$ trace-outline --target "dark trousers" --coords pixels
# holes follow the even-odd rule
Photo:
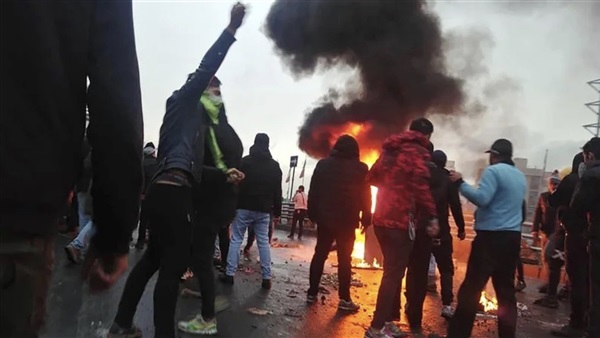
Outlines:
[[[298,210],[294,210],[294,214],[293,214],[291,230],[290,236],[293,237],[295,233],[296,229],[296,225],[298,222],[298,238],[301,238],[303,234],[304,222],[304,220],[307,214],[307,210],[303,209],[296,209]]]
[[[146,236],[146,232],[148,228],[149,217],[148,216],[149,213],[148,208],[146,204],[147,204],[143,198],[141,202],[140,217],[138,231],[138,243],[145,243]]]
[[[355,229],[351,228],[333,228],[327,225],[319,224],[317,231],[317,242],[312,260],[310,266],[310,287],[308,291],[308,295],[316,296],[318,294],[320,282],[323,272],[325,262],[327,259],[334,240],[337,244],[338,268],[339,290],[339,298],[342,300],[350,301],[351,268],[351,256],[355,239]]]
[[[471,336],[472,328],[479,305],[480,295],[491,277],[498,301],[498,336],[504,338],[510,338],[515,337],[517,318],[517,311],[514,284],[515,266],[520,253],[521,233],[514,231],[478,231],[477,235],[473,241],[465,278],[458,292],[458,302],[456,311],[448,326],[448,338],[467,338]]]
[[[453,241],[451,235],[447,234],[441,238],[438,245],[433,245],[432,251],[435,258],[440,276],[442,304],[449,306],[453,303],[453,278],[455,270],[453,259]]]
[[[410,255],[413,246],[413,242],[410,238],[407,230],[375,226],[374,231],[380,245],[383,256],[383,275],[380,284],[374,316],[370,326],[375,329],[381,329],[386,322],[392,321],[398,315],[394,312],[398,305],[398,298],[390,296],[398,294],[398,286],[402,283],[409,260]]]
[[[154,314],[155,336],[162,338],[171,338],[175,336],[174,325],[174,318],[179,290],[180,278],[187,269],[192,245],[192,218],[193,214],[191,188],[162,184],[152,184],[146,197],[150,220],[149,224],[150,232],[148,247],[129,275],[120,302],[115,321],[120,327],[126,328],[131,327],[138,303],[150,278],[159,270],[158,278],[154,290]]]
[[[556,250],[562,251],[563,246],[564,248],[564,237],[556,234],[552,234],[552,235],[548,237],[548,240],[544,248],[544,259],[546,263],[548,270],[548,287],[547,294],[550,296],[556,296],[560,282],[561,275],[562,269],[565,263],[563,259],[552,257],[557,254]],[[563,243],[559,243],[561,240]]]
[[[253,226],[248,227],[248,234],[247,243],[244,249],[244,251],[249,251],[255,241],[256,238]],[[272,240],[273,232],[274,231],[273,226],[272,216],[271,215],[269,222],[269,230],[268,234],[269,240],[269,244]]]
[[[518,259],[517,257],[516,266],[517,280],[523,282],[524,282],[524,269],[522,259],[520,255],[520,253]]]
[[[218,234],[219,242],[219,248],[221,255],[221,263],[224,267],[227,261],[227,257],[229,250],[231,240],[229,231],[230,225],[220,227]],[[213,243],[212,248],[211,259],[214,255],[214,244],[216,237],[212,238]]]
[[[427,286],[429,265],[433,246],[432,239],[423,231],[418,231],[409,257],[409,261],[406,276],[406,315],[411,328],[421,328],[423,311],[423,305],[427,291]],[[399,297],[396,303],[398,307],[394,309],[394,313],[399,312],[400,308]],[[397,289],[401,289],[401,282]]]
[[[586,238],[582,235],[567,234],[565,241],[566,263],[566,270],[569,277],[570,285],[570,299],[571,311],[569,325],[575,328],[582,329],[587,327],[588,321],[589,299],[589,255],[587,250],[588,242]]]
[[[48,291],[54,264],[54,236],[38,237],[10,234],[2,232],[0,236],[0,337],[13,338],[29,338],[38,337],[45,323],[46,304]]]
[[[591,239],[589,249],[590,259],[590,291],[589,330],[589,337],[600,337],[600,240]]]

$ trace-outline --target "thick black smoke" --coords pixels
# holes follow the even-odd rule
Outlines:
[[[327,155],[335,138],[353,123],[365,125],[358,137],[362,148],[378,148],[386,137],[392,133],[403,130],[413,118],[432,113],[441,114],[454,114],[460,111],[463,100],[462,81],[449,75],[446,70],[442,46],[442,35],[437,17],[426,8],[425,1],[387,0],[354,1],[324,0],[298,1],[278,0],[271,7],[266,23],[266,34],[274,43],[278,52],[295,75],[304,76],[341,64],[346,64],[357,69],[362,87],[361,93],[353,94],[349,91],[339,93],[332,90],[308,114],[299,134],[299,147],[311,156],[319,158]]]

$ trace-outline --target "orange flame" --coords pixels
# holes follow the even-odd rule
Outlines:
[[[497,310],[498,308],[498,303],[496,298],[494,297],[488,298],[485,291],[482,291],[479,303],[483,306],[484,312],[492,312]]]

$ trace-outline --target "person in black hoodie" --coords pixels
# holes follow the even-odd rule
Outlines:
[[[269,136],[263,133],[258,133],[250,150],[250,154],[242,159],[241,171],[245,174],[244,180],[240,185],[240,190],[235,219],[232,225],[232,238],[227,257],[227,266],[225,274],[221,275],[221,280],[227,284],[234,284],[234,275],[238,266],[240,257],[240,250],[247,227],[252,226],[256,236],[260,259],[262,278],[262,288],[271,289],[271,265],[270,248],[268,235],[271,215],[272,211],[276,223],[281,215],[282,190],[281,186],[282,172],[278,163],[273,159],[269,150]]]
[[[363,230],[370,226],[372,217],[370,187],[366,180],[368,166],[360,161],[358,143],[354,138],[348,135],[343,135],[337,140],[329,157],[319,161],[312,176],[310,187],[310,197],[308,201],[308,214],[310,219],[317,224],[317,243],[310,267],[310,287],[307,293],[307,302],[312,304],[316,301],[325,262],[334,241],[337,245],[339,288],[339,298],[338,310],[357,312],[361,308],[351,300],[350,294],[351,272],[351,256],[355,239],[355,229],[362,225]]]
[[[571,209],[574,213],[581,214],[579,213],[587,214],[589,231],[590,276],[590,297],[588,338],[600,337],[600,138],[596,137],[586,143],[583,149],[586,167],[581,176],[580,182],[571,202]]]
[[[154,316],[155,336],[163,338],[171,338],[175,336],[174,319],[179,290],[180,278],[189,266],[193,242],[192,233],[200,232],[193,229],[195,212],[193,196],[201,181],[210,180],[236,181],[238,176],[235,170],[227,170],[227,174],[221,173],[211,176],[214,168],[205,166],[205,141],[209,128],[206,123],[204,111],[199,103],[235,39],[234,35],[242,23],[245,13],[245,6],[237,2],[231,11],[229,24],[205,55],[198,69],[188,77],[187,82],[167,99],[166,110],[160,132],[160,144],[158,154],[158,171],[145,196],[145,203],[149,211],[149,224],[150,236],[147,250],[128,276],[114,321],[109,333],[108,338],[127,337],[141,337],[141,331],[133,325],[133,320],[139,301],[150,278],[159,270],[154,292]],[[200,262],[192,258],[191,267],[200,274]],[[216,332],[216,322],[211,324]],[[140,147],[135,151],[141,155]],[[99,182],[94,181],[94,186]]]
[[[458,230],[457,235],[461,241],[466,238],[465,227],[465,223],[457,184],[449,182],[449,176],[450,172],[446,169],[447,157],[443,151],[439,150],[435,150],[432,154],[432,161],[437,167],[436,172],[445,177],[447,182],[442,181],[446,188],[443,190],[437,205],[440,233],[437,239],[434,239],[434,245],[432,251],[436,261],[441,279],[442,315],[445,319],[453,316],[453,310],[451,306],[453,301],[453,287],[454,265],[452,257],[453,251],[453,241],[449,221],[449,209],[451,212]]]
[[[142,162],[144,177],[144,184],[141,199],[142,203],[140,213],[140,217],[138,231],[138,238],[135,247],[140,250],[143,249],[146,241],[146,234],[149,220],[148,217],[148,211],[144,204],[145,196],[147,189],[156,173],[158,168],[158,164],[156,156],[156,149],[153,143],[149,142],[144,146],[143,153],[144,157]]]
[[[91,240],[91,246],[83,276],[93,292],[111,287],[127,269],[127,256],[130,236],[137,223],[142,176],[141,167],[141,150],[143,139],[142,110],[138,66],[135,44],[131,1],[30,1],[8,0],[2,2],[0,13],[1,58],[0,98],[0,277],[0,337],[26,337],[37,336],[44,323],[46,300],[53,268],[58,220],[71,193],[75,187],[81,162],[84,158],[80,151],[85,132],[87,106],[89,113],[88,137],[93,150],[94,186],[92,190],[97,231]]]
[[[571,312],[568,324],[556,330],[552,330],[551,335],[559,337],[583,337],[588,324],[587,315],[589,304],[589,297],[588,293],[589,285],[589,255],[587,251],[587,224],[586,215],[571,209],[570,204],[579,181],[579,169],[584,160],[583,152],[574,157],[571,173],[564,178],[558,186],[555,192],[548,197],[549,205],[557,209],[559,223],[565,230],[566,235],[565,240],[566,268],[570,284],[570,296]]]

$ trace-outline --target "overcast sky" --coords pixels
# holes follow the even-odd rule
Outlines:
[[[514,141],[516,156],[529,158],[530,165],[542,167],[545,148],[549,150],[548,169],[570,166],[571,158],[591,135],[580,126],[595,121],[595,116],[583,104],[600,98],[585,82],[600,78],[600,55],[591,53],[600,39],[592,30],[598,25],[594,14],[600,14],[600,2],[585,1],[521,3],[459,2],[432,2],[431,9],[439,15],[444,33],[477,38],[450,46],[454,54],[482,52],[477,78],[470,82],[473,94],[490,101],[486,116],[464,122],[457,133],[455,125],[439,124],[433,139],[436,148],[445,149],[451,159],[456,159],[458,169],[469,171],[471,163],[495,138],[506,137]],[[280,61],[261,29],[272,1],[251,1],[244,25],[238,30],[237,39],[218,73],[230,123],[240,135],[247,153],[256,132],[265,132],[271,136],[271,148],[274,158],[279,161],[286,177],[290,155],[300,155],[300,167],[305,157],[297,147],[297,131],[303,120],[305,110],[341,77],[334,74],[319,75],[296,81]],[[168,96],[184,82],[187,75],[196,68],[204,54],[228,22],[231,3],[227,1],[162,1],[158,2],[134,1],[134,15],[142,88],[146,140],[156,143]],[[308,159],[307,176],[311,173],[316,161]]]

